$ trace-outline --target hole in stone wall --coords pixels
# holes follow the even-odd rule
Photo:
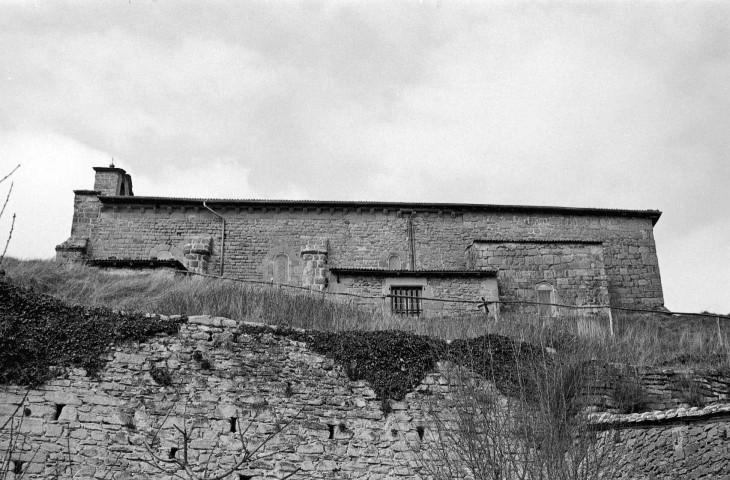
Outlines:
[[[18,460],[14,460],[14,465],[12,471],[13,474],[16,475],[22,474],[23,470],[23,466],[25,462]]]
[[[150,375],[154,381],[158,384],[162,386],[170,386],[173,382],[172,375],[166,367],[155,367],[153,366],[150,370]]]
[[[334,437],[335,429],[335,425],[330,424],[328,425],[329,433],[329,439],[333,439]]]
[[[253,475],[241,474],[239,474],[239,480],[251,480],[255,477]]]
[[[23,413],[26,417],[31,415],[32,412],[31,412],[30,408],[26,408],[28,407],[24,408]]]
[[[60,417],[62,413],[63,409],[66,405],[62,404],[57,404],[55,405],[56,409],[54,417],[54,420],[58,420]]]
[[[171,447],[169,453],[169,459],[174,459],[178,450],[178,448],[176,447]]]
[[[397,437],[398,431],[397,429],[391,429],[391,435],[395,437],[396,435]]]
[[[417,426],[416,429],[420,440],[423,440],[423,437],[425,432],[425,428],[422,426]]]
[[[342,434],[343,433],[347,431],[347,427],[345,423],[340,423],[339,426],[339,430]]]
[[[237,418],[235,417],[230,417],[229,422],[230,420],[230,431],[231,433],[235,433],[237,432],[237,428],[236,426],[237,422]]]

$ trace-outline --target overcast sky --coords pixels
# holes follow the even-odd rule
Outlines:
[[[0,6],[0,178],[19,162],[13,194],[0,226],[4,246],[13,211],[18,217],[8,254],[26,258],[49,258],[70,232],[74,189],[93,187],[93,167],[114,163],[132,175],[136,194],[211,197],[458,202],[653,209],[665,212],[654,230],[667,307],[677,310],[730,312],[730,4],[726,2],[492,3],[424,0],[420,2],[230,2],[125,0],[63,3],[39,0],[3,2]],[[3,200],[10,183],[0,184]]]

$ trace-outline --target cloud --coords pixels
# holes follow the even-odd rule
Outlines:
[[[390,4],[324,2],[290,3],[247,2],[236,4],[139,0],[130,2],[23,2],[0,6],[0,127],[7,135],[23,137],[30,151],[49,141],[43,158],[51,159],[56,147],[105,164],[112,155],[134,176],[138,191],[165,192],[181,189],[188,196],[281,196],[320,199],[367,199],[570,205],[664,210],[655,232],[659,243],[677,245],[696,239],[696,231],[716,235],[718,226],[727,223],[730,138],[725,132],[730,119],[730,5],[723,3],[483,3],[431,1]],[[662,271],[675,272],[660,254]],[[17,146],[7,158],[25,157]],[[87,171],[75,181],[87,185]]]
[[[0,222],[0,236],[3,240],[3,247],[10,229],[11,215],[16,212],[17,216],[7,255],[25,258],[49,258],[55,255],[53,247],[70,236],[73,207],[73,189],[92,187],[73,184],[73,180],[84,174],[88,176],[92,166],[109,163],[106,155],[66,137],[52,133],[28,132],[19,133],[0,130],[0,158],[11,160],[3,165],[3,171],[8,164],[8,171],[17,164],[22,165],[11,178],[14,184],[6,212]],[[0,194],[7,195],[7,181],[0,185]]]

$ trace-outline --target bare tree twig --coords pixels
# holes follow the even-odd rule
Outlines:
[[[28,388],[21,401],[13,412],[6,421],[0,428],[0,431],[2,431],[12,419],[18,411],[23,405],[24,404],[27,397],[30,389]]]
[[[14,229],[14,225],[16,217],[16,214],[13,214],[10,232],[9,232],[5,247],[3,252],[1,256],[0,257],[0,266],[1,266],[5,256],[9,244],[12,237],[12,234]]]
[[[0,217],[1,219],[4,212],[10,197],[14,184],[14,182],[11,182],[10,188],[6,197],[5,201],[1,210],[0,211]]]
[[[12,175],[13,175],[18,168],[20,168],[21,164],[18,164],[11,172],[1,179],[0,178],[0,183],[1,183],[7,179]]]
[[[246,441],[245,435],[254,422],[250,420],[244,429],[240,428],[240,419],[236,417],[237,432],[241,442],[242,457],[235,461],[234,465],[218,475],[209,474],[210,460],[213,452],[206,460],[202,475],[196,473],[188,458],[188,451],[193,431],[198,427],[194,425],[188,430],[187,415],[187,401],[183,415],[183,428],[173,424],[173,428],[183,437],[182,454],[183,458],[165,458],[157,453],[147,441],[143,439],[142,444],[152,460],[143,459],[143,462],[159,470],[159,471],[177,478],[189,480],[222,480],[232,474],[244,465],[260,459],[268,457],[278,452],[273,452],[256,455],[260,450],[298,418],[302,409],[284,423],[279,425],[254,448],[250,448]],[[170,413],[173,407],[172,405],[168,410],[162,423],[157,429],[152,438],[152,442],[156,438]],[[297,469],[285,475],[282,480],[290,478],[302,468]],[[215,443],[214,450],[220,443],[220,436]],[[182,468],[185,477],[179,472]],[[173,467],[177,467],[175,471],[170,471]]]

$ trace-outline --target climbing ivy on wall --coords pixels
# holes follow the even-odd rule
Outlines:
[[[6,283],[0,282],[0,383],[9,383],[36,386],[41,384],[69,367],[85,368],[89,374],[94,375],[105,365],[108,350],[112,345],[127,341],[142,341],[159,333],[175,334],[186,318],[164,319],[157,317],[146,317],[142,314],[124,314],[104,308],[92,308],[75,305],[68,305],[57,299]]]
[[[390,400],[400,400],[422,382],[427,373],[433,371],[440,360],[448,360],[471,369],[485,378],[493,379],[499,389],[506,393],[524,387],[525,371],[534,359],[544,357],[543,349],[499,335],[486,335],[474,339],[456,340],[450,343],[443,340],[401,331],[361,331],[327,332],[242,324],[238,333],[251,335],[270,334],[305,342],[312,351],[331,358],[340,365],[351,380],[364,380],[368,382],[387,411]],[[69,305],[57,299],[6,283],[0,283],[0,382],[36,386],[72,367],[84,368],[92,376],[104,367],[110,346],[126,341],[142,341],[159,333],[175,334],[186,317],[166,320],[134,313],[119,313],[108,309]],[[159,375],[159,382],[164,383],[163,375]]]
[[[332,359],[341,366],[351,380],[366,380],[387,409],[388,400],[402,400],[405,395],[421,383],[427,373],[434,370],[438,361],[447,360],[471,369],[486,378],[493,379],[500,390],[509,393],[525,386],[517,384],[525,379],[524,370],[545,354],[541,348],[498,335],[487,335],[472,339],[458,340],[448,343],[443,340],[401,331],[356,331],[334,332],[304,331],[296,329],[242,324],[239,328],[239,333],[252,335],[269,334],[307,343],[309,349]]]

